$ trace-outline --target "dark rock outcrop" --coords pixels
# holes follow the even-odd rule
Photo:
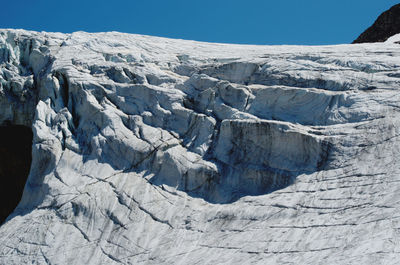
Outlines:
[[[371,27],[370,27],[360,35],[357,39],[352,42],[355,43],[364,43],[383,42],[392,36],[396,34],[400,33],[400,4],[397,4],[388,10],[382,13]]]
[[[5,220],[14,210],[21,199],[22,194],[29,172],[31,164],[32,137],[33,137],[31,129],[25,126],[9,125],[11,126],[0,126],[0,177],[1,181],[0,190],[0,224],[2,224]]]

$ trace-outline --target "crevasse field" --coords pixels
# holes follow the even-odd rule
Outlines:
[[[400,45],[393,43],[399,36],[389,39],[386,43],[326,46],[258,46],[217,44],[116,33],[41,33],[18,30],[0,30],[0,123],[29,126],[33,130],[32,164],[22,199],[17,208],[0,228],[0,264],[14,265],[29,264],[222,264],[398,264],[400,256]]]

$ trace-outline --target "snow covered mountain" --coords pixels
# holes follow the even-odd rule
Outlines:
[[[215,44],[118,33],[41,33],[18,30],[0,30],[0,123],[5,126],[22,125],[33,131],[32,163],[21,201],[0,229],[0,264],[301,264],[398,264],[400,257],[400,52],[396,36],[384,43],[311,47],[301,46],[260,46]]]

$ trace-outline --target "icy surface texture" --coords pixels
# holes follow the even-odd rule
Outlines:
[[[250,46],[215,44],[115,33],[90,34],[82,32],[70,34],[45,33],[11,30],[0,30],[0,124],[27,125],[33,130],[32,165],[21,203],[0,229],[0,264],[397,264],[399,259],[400,129],[400,50],[397,44],[391,43],[311,47],[295,46]]]

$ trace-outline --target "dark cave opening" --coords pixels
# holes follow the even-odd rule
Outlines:
[[[0,186],[0,226],[5,221],[8,216],[12,213],[20,201],[30,169],[32,158],[31,152],[32,150],[32,142],[33,136],[32,131],[28,126],[14,125],[10,125],[8,126],[0,126],[0,179],[2,183]]]

